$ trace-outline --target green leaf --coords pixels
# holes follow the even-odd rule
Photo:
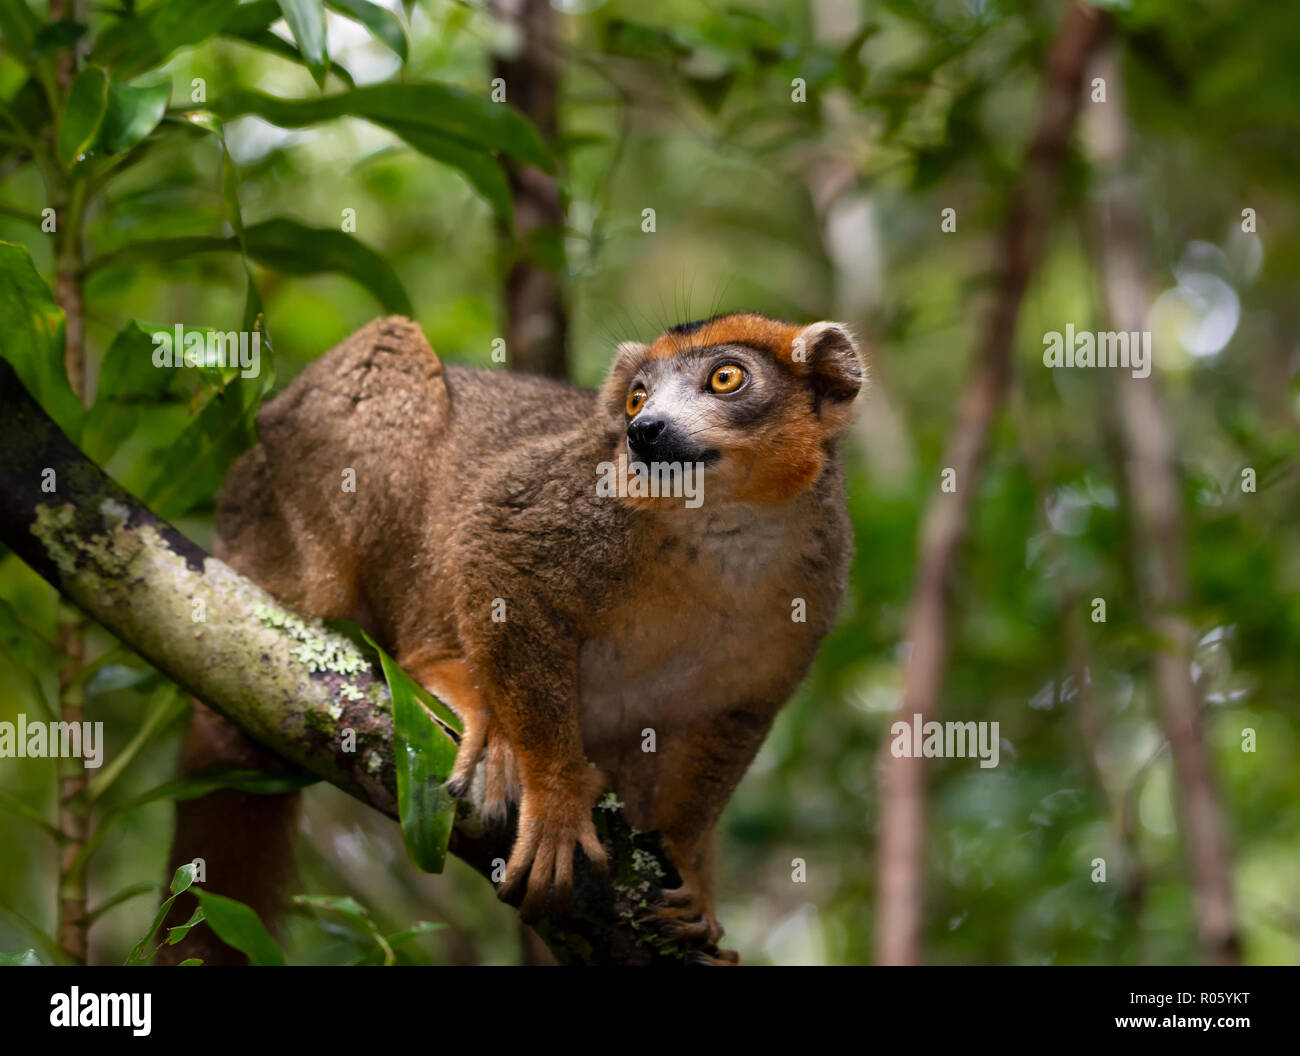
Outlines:
[[[71,167],[92,149],[104,119],[108,102],[108,77],[101,68],[87,67],[80,72],[72,85],[60,120],[56,138],[56,155],[60,163],[66,167]]]
[[[47,933],[32,921],[28,919],[9,905],[0,900],[0,915],[7,917],[38,941],[43,947],[48,959],[54,964],[65,965],[70,963],[68,956],[61,948],[57,939]]]
[[[0,0],[0,29],[10,54],[21,63],[30,66],[35,42],[42,28],[42,23],[24,0]]]
[[[270,31],[270,26],[283,17],[277,0],[255,0],[255,2],[242,4],[236,8],[222,30],[223,35],[275,54],[300,64],[306,64],[303,54],[295,45]],[[342,66],[332,60],[328,62],[328,70],[350,87],[354,87],[355,83],[350,73]]]
[[[323,918],[327,914],[335,914],[341,917],[363,936],[374,943],[385,965],[395,964],[395,955],[391,945],[371,918],[367,910],[356,900],[348,896],[323,896],[301,895],[293,899],[293,906],[300,911],[305,910]],[[326,930],[333,930],[326,925]]]
[[[201,966],[205,963],[200,958],[188,958],[178,963],[177,967],[194,966]]]
[[[179,895],[192,886],[195,880],[197,870],[192,862],[178,867],[168,888],[173,896]]]
[[[425,703],[434,699],[368,637],[369,643],[378,653],[393,701],[393,752],[397,779],[400,822],[408,854],[415,865],[425,872],[440,873],[444,865],[455,812],[455,801],[443,786],[454,766],[457,745],[442,725],[435,721]]]
[[[229,20],[239,0],[162,0],[133,17],[124,19],[103,32],[91,53],[90,62],[109,68],[121,77],[129,78],[161,65],[179,48],[197,44],[220,32]]]
[[[397,126],[430,130],[485,150],[501,151],[519,161],[553,172],[553,163],[534,127],[515,109],[469,91],[436,82],[373,84],[333,95],[300,100],[285,99],[247,90],[233,91],[213,107],[225,119],[252,113],[282,127],[304,127],[348,115],[363,118],[400,132]]]
[[[277,218],[251,226],[245,231],[249,255],[261,265],[289,274],[305,275],[333,272],[347,276],[371,292],[388,312],[410,316],[414,314],[411,302],[399,278],[384,258],[352,235],[334,228],[312,228],[287,218]]]
[[[388,944],[395,948],[420,935],[442,930],[448,926],[444,923],[424,921],[418,921],[408,928],[391,934],[386,937]]]
[[[83,409],[69,386],[64,365],[65,336],[63,311],[55,303],[49,289],[36,270],[29,253],[24,246],[0,242],[0,350],[0,354],[10,362],[29,393],[74,441],[79,439]]]
[[[277,0],[254,0],[254,2],[242,3],[232,10],[223,27],[223,32],[238,35],[267,29],[283,16]]]
[[[308,275],[327,273],[343,274],[364,287],[380,302],[386,312],[411,316],[413,307],[400,279],[384,258],[352,235],[334,228],[314,228],[286,218],[276,218],[248,227],[244,234],[248,256],[263,266],[289,274]],[[192,237],[153,240],[134,243],[92,262],[89,271],[110,267],[132,267],[148,264],[162,264],[210,251],[239,251],[239,236],[223,237]]]
[[[110,154],[125,152],[144,140],[162,120],[166,110],[171,88],[170,83],[165,81],[154,84],[133,86],[113,81],[109,84],[107,108],[97,145]]]
[[[359,926],[368,927],[370,920],[368,910],[352,896],[309,895],[297,895],[292,900],[295,906],[304,907],[313,911],[324,910],[338,913],[353,920]]]
[[[279,0],[279,4],[294,39],[317,85],[323,88],[328,61],[323,0]]]
[[[0,966],[43,966],[34,949],[29,949],[23,951],[0,953]]]
[[[37,34],[32,49],[33,54],[38,56],[59,50],[74,44],[87,32],[87,25],[67,18],[42,27]]]
[[[283,127],[302,127],[346,116],[357,116],[389,129],[425,155],[461,171],[507,224],[512,223],[509,184],[496,156],[497,152],[553,172],[553,163],[531,123],[512,108],[447,85],[427,83],[368,85],[332,96],[305,100],[288,100],[249,91],[236,91],[215,105],[226,118],[252,113]]]
[[[201,890],[196,893],[208,924],[221,940],[244,953],[248,958],[250,966],[282,966],[286,963],[283,954],[254,911],[244,903],[210,892]]]
[[[227,30],[223,35],[304,65],[305,60],[298,48],[269,30],[252,30],[240,33],[233,33]],[[355,82],[350,71],[331,59],[328,64],[328,70],[350,88],[355,87]]]
[[[190,918],[183,924],[169,928],[165,942],[169,945],[175,945],[184,940],[192,928],[205,920],[204,910],[200,907],[195,909]]]
[[[49,106],[49,101],[38,79],[33,76],[25,82],[9,102],[10,110],[20,126],[34,137],[39,137],[52,122],[52,113]]]
[[[202,501],[212,499],[232,461],[256,442],[255,418],[263,392],[259,378],[241,376],[212,398],[166,451],[153,482],[145,494],[145,503],[165,518],[179,517]]]
[[[145,950],[161,926],[177,896],[192,886],[195,880],[196,866],[192,863],[187,863],[176,870],[170,884],[170,897],[164,900],[156,912],[150,927],[130,951],[124,965],[137,965],[146,964],[151,961],[154,954],[145,955]]]
[[[153,362],[155,346],[152,334],[133,321],[117,335],[105,355],[101,366],[94,403],[88,413],[83,427],[82,446],[88,456],[101,465],[109,459],[122,441],[132,434],[138,422],[140,406],[161,399],[172,378],[170,369],[156,367]]]
[[[405,62],[408,58],[408,45],[406,35],[400,20],[391,12],[368,0],[326,0],[330,8],[360,22],[367,27],[376,38],[392,50]]]

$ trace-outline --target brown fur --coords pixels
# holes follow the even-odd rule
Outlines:
[[[542,913],[548,893],[561,904],[567,895],[577,846],[598,865],[605,861],[590,818],[594,799],[607,784],[624,800],[634,826],[659,829],[684,882],[660,911],[677,929],[716,937],[710,838],[718,817],[780,708],[800,682],[839,605],[851,547],[835,435],[846,420],[863,373],[850,337],[832,323],[803,328],[742,314],[662,336],[652,346],[624,346],[600,394],[537,378],[442,365],[414,324],[398,318],[376,321],[312,364],[259,415],[261,443],[235,463],[222,495],[216,553],[284,600],[325,618],[351,617],[362,623],[417,678],[463,716],[466,732],[450,786],[460,792],[485,752],[489,806],[503,814],[507,798],[519,799],[519,827],[502,888],[526,885],[524,915]],[[597,467],[625,449],[627,387],[639,370],[660,379],[650,404],[679,384],[694,443],[711,451],[702,508],[667,499],[647,503],[597,496]],[[731,354],[752,373],[738,398],[699,396],[692,372]],[[341,491],[342,470],[356,470],[356,494]],[[794,598],[806,600],[807,623],[791,621]],[[645,729],[656,731],[657,752],[641,751]],[[495,598],[505,603],[505,621],[492,620]],[[793,355],[802,336],[808,358]]]

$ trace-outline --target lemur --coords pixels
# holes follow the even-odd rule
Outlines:
[[[679,934],[717,942],[712,837],[718,818],[781,708],[801,682],[841,602],[852,546],[838,445],[865,377],[859,350],[846,327],[825,321],[802,327],[748,312],[672,327],[649,344],[622,343],[599,392],[505,371],[445,365],[413,322],[397,317],[375,321],[311,364],[259,413],[259,444],[235,461],[220,495],[214,553],[284,601],[323,619],[353,618],[463,721],[464,733],[448,788],[460,796],[483,760],[486,812],[503,819],[512,800],[518,807],[518,826],[500,891],[522,889],[525,920],[566,902],[578,847],[598,869],[607,861],[591,820],[594,801],[606,786],[621,798],[631,825],[658,830],[682,881],[653,912]],[[180,805],[173,863],[204,856],[211,884],[275,919],[282,880],[290,872],[293,800],[225,792]],[[197,708],[184,753],[185,766],[264,764],[264,752],[213,712]],[[702,502],[599,489],[602,467],[621,466],[622,480],[653,463],[699,467]],[[347,469],[355,471],[355,492],[340,487]],[[216,862],[222,857],[246,859],[242,870]]]

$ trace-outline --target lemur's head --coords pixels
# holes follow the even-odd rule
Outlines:
[[[705,464],[711,495],[751,502],[783,502],[804,490],[817,479],[831,454],[830,440],[848,423],[865,374],[856,343],[844,325],[820,321],[802,328],[753,313],[734,313],[670,328],[650,344],[622,343],[602,390],[602,405],[632,462]]]

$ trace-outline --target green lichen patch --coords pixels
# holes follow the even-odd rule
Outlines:
[[[69,503],[38,505],[30,531],[40,542],[62,576],[70,580],[78,576],[90,576],[99,587],[117,587],[133,560],[148,542],[151,529],[131,528],[127,526],[124,507],[113,499],[105,499],[101,506],[102,520],[86,514]],[[103,526],[105,521],[112,526],[109,532],[91,530]]]
[[[76,572],[78,546],[75,533],[76,512],[69,503],[58,507],[43,504],[37,507],[35,520],[30,530],[42,544],[50,558],[64,576],[70,576]]]
[[[662,880],[666,874],[664,869],[656,856],[640,848],[633,848],[632,855],[632,864],[635,871],[642,876],[649,875],[658,880]]]
[[[298,643],[289,653],[312,673],[327,672],[348,676],[370,670],[370,665],[362,653],[347,639],[329,633],[320,621],[303,619],[289,612],[264,603],[254,606],[254,615],[263,625],[277,629]]]

